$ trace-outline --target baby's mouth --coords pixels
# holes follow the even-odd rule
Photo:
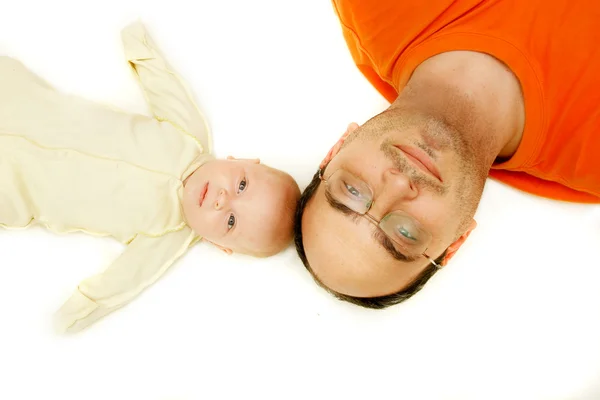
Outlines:
[[[206,197],[208,190],[209,183],[207,182],[202,189],[200,193],[199,200],[199,207],[202,207],[202,205]]]

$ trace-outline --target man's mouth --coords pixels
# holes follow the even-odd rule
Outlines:
[[[395,145],[396,149],[397,148],[405,154],[409,161],[424,172],[432,176],[441,182],[443,182],[439,171],[437,167],[434,162],[429,155],[420,149],[415,147],[400,145]]]
[[[208,190],[209,183],[207,182],[202,189],[199,196],[199,207],[202,207],[202,205],[206,197]]]

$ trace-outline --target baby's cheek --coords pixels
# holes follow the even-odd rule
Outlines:
[[[186,212],[186,222],[195,233],[201,236],[206,236],[210,234],[210,226],[204,215],[196,210]]]

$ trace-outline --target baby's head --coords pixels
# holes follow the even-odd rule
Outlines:
[[[182,205],[185,218],[189,226],[203,239],[216,245],[228,253],[237,252],[260,257],[267,257],[282,251],[292,240],[294,215],[300,192],[298,185],[290,175],[282,171],[260,164],[260,160],[235,159],[229,156],[226,160],[222,159],[212,160],[203,165],[188,177],[184,183],[184,188]]]

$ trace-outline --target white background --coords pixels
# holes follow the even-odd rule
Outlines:
[[[526,195],[490,180],[477,216],[479,225],[449,267],[437,274],[420,294],[408,302],[385,311],[368,311],[335,301],[314,284],[291,248],[268,261],[227,255],[205,244],[198,245],[161,280],[130,304],[77,335],[54,336],[49,319],[82,279],[104,269],[123,249],[119,242],[76,234],[58,236],[37,228],[20,231],[0,231],[0,399],[128,400],[239,399],[600,399],[600,207],[557,203]],[[3,0],[0,15],[0,53],[15,57],[60,90],[136,112],[148,113],[141,93],[125,64],[119,34],[121,27],[140,17],[171,64],[190,84],[213,129],[217,156],[260,157],[265,163],[291,172],[303,189],[322,158],[351,120],[361,123],[387,106],[353,65],[329,1],[229,0],[162,1],[128,0],[98,2],[57,0],[43,2]]]

